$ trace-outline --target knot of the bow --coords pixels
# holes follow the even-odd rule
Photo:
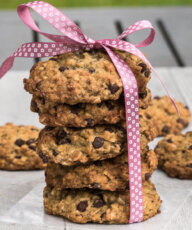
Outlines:
[[[91,50],[91,49],[95,48],[96,42],[94,39],[90,38],[85,36],[86,40],[86,44],[84,49],[87,51]]]

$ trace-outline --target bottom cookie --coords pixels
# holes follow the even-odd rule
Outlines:
[[[115,192],[92,190],[72,190],[68,189],[64,190],[57,190],[48,186],[44,190],[44,203],[45,211],[49,214],[62,216],[67,219],[73,222],[78,223],[85,223],[89,222],[111,224],[125,224],[129,223],[130,202],[129,199],[129,190],[122,192]],[[158,195],[154,186],[150,181],[148,181],[143,183],[143,201],[144,215],[143,220],[146,220],[160,212],[160,208],[161,204],[160,196]]]
[[[171,134],[166,136],[163,140],[159,141],[159,142],[155,149],[156,155],[157,153],[159,167],[165,171],[168,175],[172,177],[176,177],[182,179],[192,179],[192,132],[188,132],[185,134],[175,135]]]

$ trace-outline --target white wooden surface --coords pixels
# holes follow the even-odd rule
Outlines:
[[[31,96],[24,91],[22,80],[24,77],[28,77],[28,72],[10,71],[0,82],[0,106],[1,110],[0,115],[0,125],[2,125],[6,122],[13,122],[17,124],[33,124],[41,127],[38,121],[38,116],[29,110],[30,100]],[[28,193],[37,186],[44,181],[43,171],[17,172],[12,172],[0,171],[0,216],[1,216],[9,212],[14,205],[18,205],[18,202],[23,200],[23,196],[28,196]],[[186,68],[158,68],[157,70],[172,96],[188,105],[192,111],[192,67]],[[187,194],[186,192],[186,186],[183,184],[182,188],[184,197],[171,217],[169,221],[166,221],[165,225],[160,229],[169,230],[192,230],[192,185]],[[65,229],[70,230],[75,229],[71,224],[70,228],[65,226],[61,227],[41,227],[36,225],[32,225],[29,221],[26,225],[0,222],[0,230],[22,230],[26,229],[33,230],[38,230]],[[149,85],[153,95],[164,95],[165,93],[156,77],[154,75]],[[174,183],[169,183],[170,191],[174,191]],[[157,219],[154,217],[153,221],[159,219],[163,213],[158,215]],[[105,227],[101,225],[99,229],[105,230]],[[130,225],[126,227],[129,230],[133,229]],[[166,207],[166,200],[164,200],[163,207]],[[181,181],[181,183],[186,183],[190,182]],[[158,172],[156,172],[156,177],[158,177]],[[175,181],[174,179],[170,179],[170,181]],[[139,229],[143,228],[141,224]],[[191,126],[187,129],[190,130]]]

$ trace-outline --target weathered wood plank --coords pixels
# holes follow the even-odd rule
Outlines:
[[[141,8],[133,7],[129,8],[85,8],[63,9],[61,10],[73,20],[79,21],[83,32],[94,39],[109,38],[113,38],[117,37],[117,31],[115,25],[115,21],[117,20],[122,22],[124,28],[138,20],[147,19],[153,23],[156,29],[156,37],[154,43],[148,47],[142,49],[146,54],[149,59],[154,66],[177,66],[177,63],[158,27],[157,20],[161,19],[164,23],[177,50],[187,66],[192,64],[191,52],[188,44],[190,44],[192,37],[192,31],[189,29],[192,18],[192,7],[168,7],[170,8],[163,7],[159,8],[153,7]],[[1,22],[0,27],[1,31],[0,40],[1,44],[0,49],[1,54],[0,61],[2,62],[6,56],[7,56],[18,47],[22,43],[32,41],[32,33],[20,20],[16,14],[16,12],[8,11],[0,11],[0,20]],[[51,26],[33,12],[34,17],[39,23],[41,30],[48,32],[57,32]],[[26,69],[31,67],[33,60],[21,59],[23,60],[16,60],[15,65],[15,69]],[[138,32],[138,33],[130,36],[130,41],[134,43],[141,40],[148,32]],[[49,41],[41,36],[40,36],[40,41]]]
[[[1,52],[0,59],[0,66],[4,60],[9,56],[17,49],[18,49],[21,44],[28,42],[32,42],[32,31],[25,26],[22,21],[18,17],[16,12],[8,11],[0,11],[0,54]],[[30,69],[33,64],[34,64],[34,60],[30,58],[16,58],[14,64],[13,70],[21,70]]]
[[[168,23],[173,29],[172,24],[178,27],[175,29],[169,30],[172,40],[172,38],[178,37],[177,34],[182,34],[186,29],[185,25],[187,20],[189,25],[190,21],[189,18],[192,18],[190,13],[192,9],[172,7],[168,8],[156,8],[152,7],[144,8],[102,8],[80,9],[62,9],[62,13],[63,12],[72,19],[80,21],[83,32],[89,36],[95,39],[108,38],[115,38],[117,35],[117,31],[115,27],[115,20],[121,21],[124,28],[128,26],[136,21],[143,19],[147,19],[151,21],[155,27],[156,31],[156,37],[153,43],[148,47],[142,49],[145,53],[154,66],[177,66],[177,63],[159,28],[157,24],[157,20],[160,19],[165,22],[165,26],[169,29]],[[184,61],[186,65],[190,63],[184,56],[191,57],[190,50],[186,48],[186,40],[185,36],[180,35],[180,39],[183,42],[175,43],[175,45]],[[134,43],[140,41],[149,33],[146,31],[142,31],[130,36],[130,41]],[[53,31],[47,25],[46,23],[40,20],[41,28],[46,28],[46,31]],[[192,34],[191,30],[188,30],[187,35],[188,36],[187,41],[190,41]],[[185,15],[187,15],[187,19],[186,19]],[[179,14],[179,17],[176,16]],[[179,26],[177,26],[179,22]],[[173,39],[173,43],[175,40]]]

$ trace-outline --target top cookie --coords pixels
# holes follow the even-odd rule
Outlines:
[[[36,140],[38,136],[39,132],[39,129],[33,126],[16,126],[10,123],[8,123],[5,125],[0,127],[0,169],[11,170],[25,170],[40,169],[45,167],[45,165],[40,158],[36,152]]]
[[[184,179],[192,179],[192,132],[189,132],[185,134],[175,135],[167,135],[163,140],[159,141],[159,142],[155,149],[159,162],[159,167],[163,169],[168,175],[172,177],[176,177]]]
[[[104,100],[117,100],[120,96],[123,90],[123,87],[121,79],[108,55],[104,52],[100,50],[94,50],[89,52],[84,51],[80,52],[68,53],[56,56],[47,61],[38,63],[32,67],[29,79],[24,79],[24,86],[27,91],[35,96],[42,97],[51,102],[58,103],[66,103],[72,105],[79,103],[99,103]],[[123,58],[130,67],[135,75],[140,93],[145,91],[147,83],[150,78],[150,68],[137,57],[129,53],[118,51],[114,51],[117,53]]]
[[[164,96],[162,97],[155,97],[149,104],[148,108],[145,110],[140,110],[140,116],[144,117],[146,121],[147,120],[151,123],[153,123],[157,130],[158,134],[158,136],[164,136],[171,133],[175,134],[179,134],[189,123],[190,122],[191,114],[188,107],[186,106],[182,103],[176,100],[175,101],[180,113],[180,117],[179,117],[175,108],[173,104],[168,96]]]

